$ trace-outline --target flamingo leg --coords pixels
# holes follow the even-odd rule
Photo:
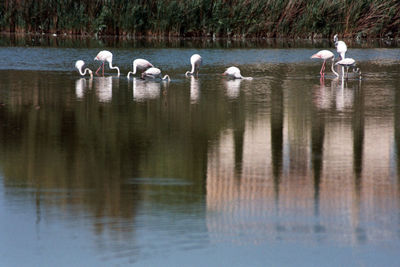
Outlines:
[[[101,64],[100,66],[95,73],[96,73],[97,76],[98,72],[102,66]]]
[[[320,73],[321,76],[324,76],[325,65],[326,61],[324,59],[324,61],[321,68]]]
[[[104,65],[105,63],[103,61],[102,68],[102,74],[104,78]]]

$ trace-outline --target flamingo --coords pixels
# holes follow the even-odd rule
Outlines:
[[[339,52],[341,59],[341,60],[345,58],[345,54],[347,51],[347,44],[346,46],[345,42],[341,41],[338,40],[338,34],[335,34],[334,37],[335,46],[337,51],[338,54]]]
[[[80,74],[80,75],[84,76],[86,73],[87,71],[90,75],[90,77],[93,77],[92,71],[88,68],[85,68],[85,69],[83,72],[82,69],[85,64],[86,63],[82,60],[77,60],[75,64],[75,66],[78,70]]]
[[[128,79],[131,73],[132,75],[136,74],[137,69],[142,70],[148,70],[146,69],[150,68],[154,66],[148,61],[144,59],[135,59],[133,62],[133,72],[128,72],[127,77]]]
[[[187,71],[185,74],[186,76],[194,74],[195,71],[196,73],[197,77],[200,67],[202,64],[202,59],[200,55],[198,54],[193,54],[190,59],[191,64],[192,68],[191,71]]]
[[[331,58],[334,59],[334,55],[331,51],[327,50],[322,50],[317,53],[311,56],[311,58],[317,58],[322,59],[324,60],[320,71],[320,75],[323,77],[324,76],[324,72],[326,63],[326,60],[331,59]]]
[[[342,68],[346,67],[346,71],[347,75],[346,78],[348,78],[348,71],[350,67],[353,68],[353,72],[358,73],[359,75],[360,80],[361,78],[361,70],[358,68],[356,68],[356,61],[352,58],[345,58],[335,63],[335,65],[339,65],[343,67]],[[337,72],[336,75],[338,76]]]
[[[228,68],[227,68],[225,72],[221,75],[223,75],[236,79],[245,79],[250,80],[254,78],[250,77],[243,77],[240,72],[239,68],[233,66]]]
[[[141,73],[142,78],[145,79],[146,77],[154,79],[159,78],[162,80],[166,80],[170,81],[170,79],[169,75],[164,75],[166,76],[162,77],[161,70],[157,68],[153,67],[152,67]]]
[[[102,50],[104,51],[100,51],[94,59],[95,60],[101,61],[103,62],[101,66],[97,69],[96,74],[98,74],[98,72],[102,67],[102,72],[104,77],[104,65],[106,61],[110,64],[109,65],[110,69],[117,69],[118,73],[118,78],[120,75],[120,71],[118,67],[116,66],[112,66],[112,58],[113,56],[111,52],[106,50]]]

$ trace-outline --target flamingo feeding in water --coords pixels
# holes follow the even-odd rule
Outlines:
[[[200,55],[198,54],[193,54],[190,59],[191,64],[192,68],[191,71],[187,71],[185,74],[187,77],[189,74],[192,75],[196,72],[197,77],[200,67],[202,64],[202,59]]]
[[[334,59],[334,55],[331,51],[327,50],[322,50],[317,53],[311,56],[311,58],[317,58],[322,59],[324,60],[320,71],[320,75],[323,76],[324,76],[324,72],[326,63],[326,60],[330,59]]]
[[[142,73],[141,75],[143,79],[148,78],[157,79],[155,78],[160,78],[162,80],[166,80],[170,81],[170,79],[169,75],[164,75],[166,76],[162,77],[161,70],[157,68],[153,67],[150,68],[143,72]]]
[[[118,78],[120,75],[120,71],[118,67],[116,66],[112,66],[112,60],[113,56],[111,52],[106,50],[102,50],[104,51],[100,51],[94,59],[95,60],[102,61],[102,65],[97,69],[96,73],[97,75],[101,67],[102,69],[102,73],[104,77],[104,66],[105,62],[108,62],[109,64],[110,69],[116,69],[118,72]]]
[[[133,62],[133,72],[128,72],[127,77],[128,79],[130,75],[131,74],[135,75],[137,70],[144,71],[154,66],[148,61],[144,59],[135,59]]]
[[[361,78],[361,71],[360,69],[356,67],[356,61],[352,58],[345,58],[335,63],[335,65],[339,65],[343,67],[342,68],[346,67],[346,74],[347,72],[346,78],[348,78],[348,71],[350,67],[353,68],[353,72],[358,73],[359,75],[360,80]],[[335,74],[338,76],[339,76],[336,72]],[[344,73],[341,74],[344,75]]]
[[[240,71],[239,68],[233,66],[226,69],[226,70],[222,75],[230,77],[236,79],[245,79],[250,80],[254,78],[250,77],[244,77],[242,76]]]
[[[92,71],[88,68],[85,68],[83,72],[82,69],[85,64],[86,63],[82,60],[78,60],[77,62],[76,60],[75,66],[78,70],[80,74],[80,75],[84,76],[86,73],[87,71],[90,75],[90,77],[93,77]]]

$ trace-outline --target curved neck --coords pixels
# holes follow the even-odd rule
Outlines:
[[[165,75],[162,79],[162,80],[166,80],[170,81],[170,79],[169,75]]]
[[[134,74],[134,73],[130,71],[129,73],[128,71],[127,78],[129,78],[130,74]]]
[[[338,77],[339,77],[339,75],[334,69],[334,60],[332,60],[332,62],[331,69],[334,74]]]
[[[109,65],[110,69],[116,69],[118,72],[118,76],[120,76],[120,71],[118,67],[116,66],[112,66],[112,62],[110,61],[109,60]]]
[[[79,72],[82,76],[86,75],[86,72],[88,72],[92,78],[93,75],[92,72],[89,68],[85,68],[85,69],[82,73],[82,69],[81,68],[77,69],[79,70]]]

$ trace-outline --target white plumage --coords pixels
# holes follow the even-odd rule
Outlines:
[[[228,76],[232,78],[239,79],[252,79],[252,77],[244,77],[242,76],[239,68],[233,66],[226,69],[226,70],[223,74],[223,75]]]
[[[200,55],[199,54],[195,54],[191,56],[190,60],[192,68],[190,72],[188,70],[185,74],[186,76],[194,74],[196,71],[196,75],[198,75],[199,70],[201,65],[202,65],[202,59]]]
[[[109,64],[110,69],[116,69],[118,72],[118,76],[120,76],[120,71],[118,67],[116,66],[112,66],[112,62],[113,56],[111,52],[106,50],[102,50],[104,51],[100,51],[94,59],[95,60],[102,61],[102,65],[97,69],[96,74],[97,74],[101,67],[102,69],[103,75],[104,77],[104,66],[105,62],[108,62]]]
[[[85,64],[86,63],[82,60],[77,60],[75,64],[75,66],[78,70],[80,74],[80,75],[84,76],[86,73],[87,72],[89,73],[91,77],[93,76],[92,72],[89,68],[85,68],[83,72],[82,69]]]
[[[128,72],[127,76],[129,79],[130,74],[136,74],[137,71],[144,71],[154,66],[148,61],[144,59],[142,59],[138,58],[140,59],[135,59],[132,64],[133,64],[133,73],[132,71]]]
[[[170,81],[170,77],[167,75],[166,74],[163,78],[162,75],[161,70],[157,68],[153,67],[151,67],[142,73],[142,77],[143,79],[147,78],[151,78],[154,79],[159,78],[163,80],[167,80]]]

